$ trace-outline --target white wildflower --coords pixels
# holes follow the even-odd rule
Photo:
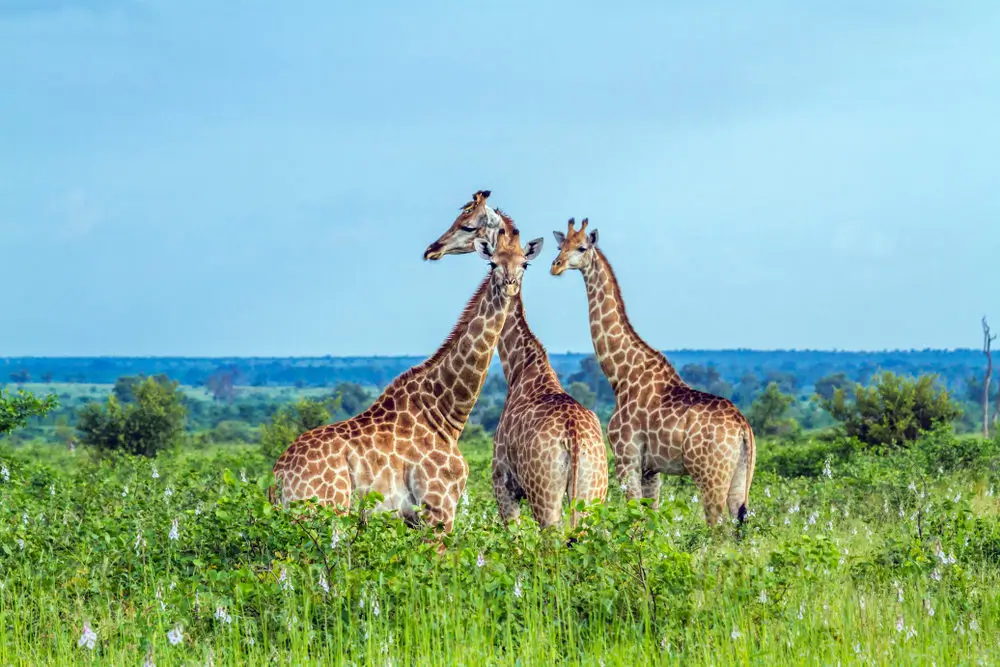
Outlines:
[[[153,464],[151,475],[152,479],[158,479],[160,476],[157,467]]]
[[[896,630],[898,633],[903,631],[905,626],[903,617],[901,616],[897,618],[896,626]]]
[[[485,560],[482,553],[480,552],[477,556],[476,564],[478,568],[482,568],[485,564]]]
[[[513,590],[513,594],[515,598],[520,598],[523,596],[522,581],[522,577],[519,575],[515,582]]]
[[[805,607],[804,603],[800,603],[799,609],[797,615],[798,620],[803,620]]]
[[[767,595],[766,590],[762,589],[760,593],[758,598],[760,603],[765,604],[769,601]]]
[[[241,470],[240,473],[241,480],[243,483],[247,483],[248,481],[245,470]]]
[[[285,567],[282,567],[280,571],[279,580],[278,580],[281,585],[282,590],[291,591],[295,590],[288,575]]]
[[[10,472],[8,466],[4,463],[0,469],[0,474],[5,482],[9,482],[10,476]]]
[[[771,492],[769,487],[765,487],[764,492],[764,493],[767,498],[771,498]]]
[[[932,603],[930,599],[925,599],[924,602],[925,609],[928,615],[929,616],[933,617],[935,613]]]
[[[628,485],[624,482],[622,482],[619,486],[621,492],[626,493],[628,489]]]
[[[225,607],[221,606],[217,606],[216,610],[214,615],[215,619],[225,624],[231,624],[232,620],[231,616]]]
[[[183,640],[183,633],[180,626],[176,626],[175,628],[167,633],[167,637],[171,645],[176,645],[180,644]]]
[[[940,572],[936,567],[932,572],[930,576],[932,580],[936,581],[940,581],[942,580],[942,576]]]
[[[335,526],[332,530],[330,546],[331,549],[336,549],[341,540],[341,536],[339,531]]]
[[[908,641],[917,635],[917,631],[911,626],[907,628],[905,640]]]
[[[146,543],[143,537],[141,530],[137,532],[134,547],[137,557],[139,554],[140,550]]]
[[[697,494],[694,494],[691,500],[692,505],[693,504],[697,504],[699,501]]]
[[[147,652],[147,653],[144,661],[142,667],[155,667],[155,663],[152,648]]]
[[[179,520],[175,518],[172,522],[171,528],[168,534],[168,538],[172,541],[175,541],[179,539]]]
[[[127,497],[129,492],[129,488],[128,485],[125,485],[121,494],[122,497]]]
[[[53,483],[50,487],[49,492],[50,490],[50,496],[55,496],[56,493],[55,486]]]
[[[19,549],[23,551],[25,548],[25,540],[19,537],[16,541],[19,547]]]
[[[908,488],[911,492],[916,493],[917,493],[917,488],[914,482],[912,480],[909,484]]]
[[[372,612],[374,616],[378,617],[380,614],[380,607],[379,602],[377,598],[373,598],[372,603]]]
[[[173,493],[174,493],[172,488],[168,486],[164,491],[164,495],[167,499],[168,498],[172,497]]]
[[[96,632],[92,629],[88,623],[84,623],[83,630],[77,644],[79,648],[85,648],[92,651],[94,649],[98,638]]]
[[[862,611],[864,611],[866,607],[866,602],[864,596],[859,596],[859,606]]]
[[[734,642],[735,641],[742,637],[742,634],[738,628],[734,627],[731,633],[731,638]]]
[[[974,617],[969,620],[968,626],[969,630],[973,632],[978,632],[979,626],[977,621]]]
[[[955,497],[954,499],[954,503],[959,503],[962,495],[961,492],[958,492]]]
[[[824,467],[822,471],[823,475],[827,477],[828,479],[832,479],[832,475],[831,462],[829,458],[824,462]]]

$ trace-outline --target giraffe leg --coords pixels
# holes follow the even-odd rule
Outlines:
[[[721,524],[726,505],[726,501],[732,476],[732,466],[729,461],[721,461],[706,455],[706,450],[715,452],[713,441],[701,436],[691,436],[686,444],[684,452],[684,462],[686,470],[699,490],[706,520],[709,526],[715,527]]]
[[[438,532],[448,533],[452,531],[458,503],[464,490],[468,475],[468,466],[457,449],[443,462],[427,461],[415,468],[410,492],[416,505],[421,508],[420,515],[421,520],[435,528]]]
[[[520,503],[520,490],[513,479],[513,475],[505,461],[495,456],[492,467],[492,477],[494,493],[501,519],[506,526],[513,522],[519,525]]]
[[[647,471],[643,472],[641,481],[642,497],[652,499],[652,505],[653,509],[659,509],[660,492],[662,484],[662,478],[660,473],[656,471]]]
[[[641,449],[640,444],[632,435],[630,428],[622,422],[621,414],[616,411],[609,422],[608,431],[608,438],[612,446],[615,458],[615,471],[618,482],[627,500],[638,499],[642,495],[641,472]]]

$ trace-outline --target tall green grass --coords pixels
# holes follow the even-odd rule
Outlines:
[[[436,556],[431,535],[409,530],[388,516],[359,514],[343,518],[303,507],[273,511],[263,491],[268,466],[252,449],[239,447],[205,452],[172,452],[153,461],[93,458],[85,452],[0,450],[0,545],[0,664],[218,665],[257,664],[452,665],[993,664],[998,658],[1000,532],[991,467],[942,474],[901,459],[860,459],[815,478],[786,479],[762,470],[755,479],[750,526],[714,532],[705,527],[689,481],[668,479],[659,510],[623,502],[616,488],[606,506],[590,508],[577,543],[568,548],[559,531],[541,535],[530,518],[509,530],[499,524],[489,486],[488,453],[472,451],[469,492],[444,556]],[[92,649],[78,645],[86,624],[98,635]]]

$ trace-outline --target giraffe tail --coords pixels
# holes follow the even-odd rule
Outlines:
[[[740,467],[744,468],[743,474],[744,478],[744,493],[743,501],[739,508],[737,518],[740,524],[745,523],[748,513],[749,493],[754,473],[756,456],[755,437],[751,426],[746,423],[743,433],[743,441]]]

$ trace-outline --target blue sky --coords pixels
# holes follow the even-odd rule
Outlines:
[[[980,315],[991,313],[1000,327],[1000,197],[996,188],[1000,137],[1000,3],[725,3],[526,3],[300,3],[91,0],[6,0],[0,3],[0,260],[6,279],[0,355],[332,355],[429,353],[443,340],[486,267],[471,255],[425,264],[421,252],[451,221],[472,192],[483,187],[516,219],[525,237],[545,236],[543,256],[524,278],[528,318],[551,351],[590,351],[585,292],[580,275],[548,276],[555,249],[550,232],[588,215],[618,274],[635,327],[656,347],[865,349],[977,346]]]

